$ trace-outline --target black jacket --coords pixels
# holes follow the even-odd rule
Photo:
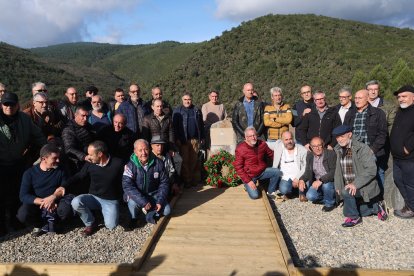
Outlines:
[[[84,126],[80,126],[72,119],[63,130],[62,135],[62,141],[63,139],[65,153],[67,154],[68,159],[72,161],[76,166],[77,169],[80,169],[84,161],[84,159],[87,154],[87,149],[89,144],[94,141],[95,137],[94,133],[92,131],[90,124],[88,123]]]
[[[367,109],[366,127],[368,138],[369,143],[371,148],[376,156],[382,156],[389,153],[388,138],[388,130],[386,116],[384,111],[378,108],[371,106],[369,103]],[[351,125],[353,127],[353,121]]]
[[[323,182],[324,183],[330,182],[334,182],[334,178],[336,166],[336,163],[337,155],[334,150],[331,150],[325,149],[323,153],[323,159],[322,164],[326,171],[326,174],[322,176],[319,180]],[[304,182],[315,180],[315,177],[313,169],[314,154],[312,152],[308,152],[306,159],[306,165],[304,174],[300,177],[300,179],[306,181]]]
[[[341,121],[335,107],[330,107],[326,112],[321,121],[318,112],[316,108],[312,108],[312,111],[304,116],[301,124],[296,130],[297,139],[305,145],[309,143],[312,138],[318,136],[322,138],[326,146],[331,145],[333,148],[336,144],[336,139],[332,137],[332,132],[335,127],[341,124]]]
[[[115,131],[112,125],[110,125],[103,128],[98,134],[98,139],[104,141],[107,146],[108,146],[108,150],[111,156],[117,157],[123,160],[125,165],[127,163],[133,151],[133,145],[136,139],[137,139],[136,134],[126,127],[119,132],[115,132]]]
[[[311,108],[311,109],[315,107],[315,105],[313,101],[306,103],[302,100],[301,100],[297,102],[296,102],[293,107],[292,109],[293,115],[293,121],[292,125],[295,127],[299,127],[302,122],[303,116],[302,117],[303,111],[307,108]]]
[[[396,115],[391,132],[390,137],[391,147],[391,151],[393,158],[397,159],[406,160],[414,160],[414,104],[409,107],[404,109],[399,108]],[[405,154],[403,148],[405,147],[409,152],[409,155]]]
[[[244,140],[244,132],[248,125],[247,118],[247,114],[243,102],[244,96],[237,101],[233,110],[232,119],[232,125],[235,132],[237,136],[237,142],[240,142]],[[255,98],[254,97],[255,102],[254,103],[254,111],[253,126],[256,130],[257,134],[259,137],[264,134],[265,130],[263,119],[264,108],[262,102]]]
[[[356,111],[356,107],[354,102],[352,100],[351,102],[351,106],[348,111],[345,115],[344,120],[344,122],[342,123],[338,112],[340,111],[341,105],[339,104],[336,106],[335,107],[337,113],[338,113],[339,119],[341,123],[341,124],[351,126],[352,128],[354,120]]]

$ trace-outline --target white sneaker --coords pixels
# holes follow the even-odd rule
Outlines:
[[[267,191],[267,196],[272,199],[275,199],[277,196],[276,192],[268,193]]]

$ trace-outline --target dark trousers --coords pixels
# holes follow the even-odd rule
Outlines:
[[[32,204],[24,204],[18,209],[17,216],[18,220],[28,226],[40,227],[44,226],[46,222],[56,221],[56,219],[63,220],[73,216],[74,214],[73,210],[71,206],[71,202],[75,195],[68,194],[66,195],[58,201],[58,207],[55,212],[48,212],[44,209],[40,209],[38,205]]]
[[[393,159],[393,173],[394,181],[401,194],[404,199],[405,203],[407,207],[414,211],[414,160],[403,160]]]
[[[371,216],[369,215],[377,214],[379,210],[378,207],[379,196],[376,197],[370,200],[370,202],[364,202],[359,190],[357,190],[355,196],[350,195],[348,190],[342,189],[341,194],[344,202],[343,211],[344,216],[349,218],[356,219],[359,217]]]
[[[24,161],[15,164],[11,166],[0,166],[0,174],[1,178],[0,185],[0,226],[5,228],[6,222],[6,215],[8,212],[11,223],[15,218],[18,209],[20,205],[19,194],[22,176],[24,172]]]

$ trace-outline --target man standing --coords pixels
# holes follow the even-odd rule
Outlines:
[[[172,116],[172,111],[173,111],[170,105],[167,101],[163,100],[163,92],[160,87],[156,86],[151,89],[151,93],[152,97],[145,105],[145,109],[146,115],[150,113],[151,113],[151,107],[153,103],[153,100],[162,100],[163,112],[166,116]]]
[[[116,88],[116,89],[114,93],[114,98],[110,103],[110,108],[111,114],[115,114],[120,105],[125,99],[125,94],[123,89],[121,88]]]
[[[273,159],[273,152],[267,145],[265,141],[258,139],[256,130],[252,127],[247,127],[245,131],[245,141],[238,144],[237,149],[236,147],[234,166],[237,173],[243,182],[245,189],[251,199],[255,199],[259,198],[259,192],[256,186],[256,181],[259,180],[269,179],[270,183],[269,182],[268,194],[272,187],[276,187],[280,174],[279,170],[275,168],[267,168],[267,162]]]
[[[333,150],[325,149],[324,147],[323,140],[319,137],[314,137],[310,142],[310,146],[311,152],[308,152],[306,160],[306,166],[305,173],[299,178],[300,186],[304,186],[306,182],[311,183],[305,197],[312,202],[322,201],[324,205],[322,209],[323,212],[330,212],[335,208],[336,202],[335,194],[334,177],[336,165],[336,154]]]
[[[404,218],[414,218],[414,119],[414,87],[410,85],[405,85],[393,93],[397,97],[400,107],[397,112],[391,132],[390,138],[391,144],[391,152],[393,156],[393,175],[395,183],[405,201],[405,206],[400,210],[395,210],[394,213],[397,217]]]
[[[6,86],[2,83],[0,83],[0,101],[2,96],[6,91]]]
[[[300,126],[296,128],[297,134],[297,139],[302,142],[305,147],[309,150],[309,143],[312,138],[317,136],[322,138],[327,148],[332,149],[336,142],[332,136],[332,130],[338,125],[340,125],[340,120],[335,108],[329,108],[326,102],[325,93],[321,91],[318,91],[313,94],[313,100],[315,104],[315,108],[312,108],[311,112],[307,113],[302,119]]]
[[[145,117],[146,112],[143,100],[140,97],[141,92],[140,87],[136,84],[132,84],[129,88],[129,99],[121,103],[116,113],[123,114],[127,119],[127,127],[131,130],[138,136],[139,136],[142,130],[142,126],[144,115]]]
[[[209,102],[203,104],[202,109],[203,120],[205,129],[206,144],[206,148],[210,150],[210,131],[211,125],[219,121],[224,120],[227,116],[227,114],[224,105],[221,103],[219,103],[219,92],[214,90],[209,93],[208,98],[209,96]]]
[[[147,221],[155,223],[155,216],[165,215],[166,216],[170,214],[171,210],[167,200],[169,189],[168,175],[165,169],[164,164],[161,160],[150,153],[149,143],[145,140],[139,138],[134,144],[134,151],[130,160],[125,167],[122,179],[122,185],[124,193],[124,200],[127,202],[131,217],[130,229],[135,227],[140,210],[146,215]]]
[[[62,133],[62,138],[64,145],[65,152],[70,162],[69,164],[71,173],[74,173],[80,170],[83,165],[85,161],[90,162],[87,152],[88,145],[94,140],[95,136],[92,131],[91,126],[88,122],[88,112],[84,106],[79,106],[76,111],[74,120],[69,121],[67,125],[64,129]]]
[[[239,99],[235,105],[233,110],[232,121],[232,125],[235,132],[237,136],[237,143],[244,141],[244,131],[247,127],[251,127],[255,128],[259,137],[260,137],[264,134],[263,113],[263,105],[257,98],[253,96],[254,88],[252,83],[246,83],[243,87],[243,92],[244,96]]]
[[[85,88],[85,98],[83,101],[79,102],[79,106],[83,106],[87,111],[93,110],[92,109],[91,101],[93,96],[97,95],[99,91],[97,87],[93,86],[89,86]]]
[[[300,88],[300,95],[302,99],[295,103],[292,109],[293,119],[293,125],[296,129],[299,128],[302,122],[302,118],[307,114],[311,112],[311,110],[314,106],[314,104],[312,96],[312,90],[311,86],[307,85],[305,85]],[[296,137],[297,142],[303,145],[305,144],[305,141],[299,141],[300,137]]]
[[[379,81],[375,80],[371,80],[366,83],[366,87],[365,87],[369,94],[369,103],[374,107],[380,107],[384,105],[384,101],[383,97],[380,97],[379,94],[380,90],[380,86]]]
[[[342,125],[337,127],[333,130],[333,134],[338,143],[335,147],[337,157],[334,181],[336,190],[344,202],[343,213],[346,218],[342,226],[345,227],[352,227],[362,223],[362,217],[377,214],[379,220],[387,220],[387,215],[380,201],[380,190],[375,176],[377,171],[374,154],[368,145],[364,144],[353,138],[352,128],[346,125]]]
[[[341,124],[344,124],[349,126],[353,125],[353,121],[355,116],[356,110],[355,104],[352,101],[352,93],[350,88],[345,86],[345,87],[341,88],[338,93],[339,102],[340,102],[336,107],[336,109],[341,121]]]
[[[104,127],[98,134],[99,139],[105,142],[108,147],[109,155],[120,158],[126,163],[127,163],[133,151],[133,145],[136,139],[136,135],[132,131],[126,127],[126,119],[124,115],[120,114],[116,114],[113,118],[113,125]]]
[[[70,216],[73,211],[70,206],[72,195],[64,195],[64,190],[61,186],[66,184],[66,176],[64,170],[59,167],[60,150],[55,146],[51,144],[46,144],[40,151],[40,163],[26,170],[23,176],[20,192],[20,199],[23,204],[19,209],[17,217],[22,223],[35,227],[31,235],[36,237],[46,233],[52,233],[56,232],[55,225],[57,219],[64,220]]]
[[[293,117],[290,109],[290,105],[283,102],[283,98],[282,89],[278,87],[273,87],[270,91],[272,101],[272,105],[269,105],[264,108],[264,124],[268,131],[267,136],[267,142],[274,142],[279,139],[281,139],[282,133],[289,130],[289,126],[292,122]]]
[[[103,100],[101,96],[99,95],[95,95],[94,97],[93,95],[91,102],[92,106],[92,110],[91,110],[89,115],[88,120],[92,127],[95,132],[98,132],[104,127],[112,124],[112,116],[109,110],[104,109]]]
[[[376,157],[376,162],[378,169],[378,183],[381,190],[381,196],[383,196],[385,176],[385,172],[388,167],[389,151],[388,136],[386,116],[384,112],[381,109],[371,106],[368,101],[368,90],[360,90],[355,93],[355,99],[356,111],[353,126],[353,132],[354,138],[370,147]]]
[[[10,223],[12,228],[18,228],[19,224],[15,216],[19,206],[19,194],[20,186],[25,164],[24,155],[30,145],[41,147],[46,143],[46,139],[42,132],[31,120],[29,116],[19,111],[19,107],[18,97],[15,93],[7,92],[3,94],[1,101],[0,120],[0,174],[2,179],[0,186],[0,236],[7,234],[6,219],[6,212],[9,212]]]
[[[120,198],[122,177],[124,162],[120,159],[109,155],[107,146],[101,141],[93,141],[88,147],[88,154],[90,162],[85,163],[81,171],[70,178],[65,186],[67,187],[88,177],[90,178],[89,193],[76,196],[72,201],[72,207],[79,215],[85,226],[85,228],[82,233],[85,236],[91,236],[96,230],[97,225],[92,211],[97,210],[101,211],[104,219],[105,226],[110,230],[114,229],[118,225],[119,211],[119,203],[118,199]]]
[[[68,87],[64,95],[64,99],[63,100],[59,102],[58,108],[65,119],[65,122],[67,122],[74,119],[74,115],[75,113],[78,100],[78,95],[76,89],[73,87]]]
[[[201,111],[192,104],[192,96],[190,92],[185,92],[182,97],[182,105],[174,109],[173,116],[173,120],[174,132],[176,140],[176,145],[178,145],[180,154],[182,158],[182,166],[181,171],[183,180],[187,189],[192,185],[195,186],[201,181],[201,165],[198,156],[200,148],[204,143],[204,129]]]
[[[305,194],[306,186],[298,181],[305,171],[306,165],[306,160],[307,152],[306,148],[299,144],[295,144],[292,133],[289,130],[282,133],[281,139],[272,144],[273,152],[274,150],[273,168],[279,169],[282,177],[278,178],[279,186],[279,190],[282,195],[284,200],[287,200],[292,192],[292,188],[299,189],[299,198],[302,203],[307,201]],[[277,181],[275,185],[269,185],[268,195],[272,197],[276,196],[275,192],[277,189]]]

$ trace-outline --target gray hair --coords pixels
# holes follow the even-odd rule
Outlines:
[[[149,149],[150,146],[147,140],[143,139],[137,139],[134,143],[134,149],[138,147],[136,146],[139,144],[145,144],[148,149]]]
[[[339,89],[338,94],[340,94],[344,92],[348,92],[350,96],[351,94],[352,96],[352,91],[350,87],[348,86],[343,86],[343,87]]]
[[[36,93],[33,97],[33,101],[37,101],[39,97],[40,98],[41,98],[45,100],[48,100],[48,97],[46,93],[42,92],[40,92]]]
[[[314,97],[319,94],[322,94],[325,98],[326,96],[325,92],[322,91],[322,90],[318,90],[311,95]]]
[[[257,135],[257,133],[256,129],[252,126],[247,127],[244,131],[244,135],[246,136],[247,132],[253,130]]]
[[[365,85],[365,88],[368,89],[368,86],[371,85],[378,85],[380,88],[380,84],[378,80],[372,80],[368,81]]]
[[[33,88],[39,85],[39,86],[43,86],[46,90],[46,84],[42,82],[36,82],[32,83],[32,88]]]
[[[103,141],[97,140],[93,142],[88,145],[94,148],[96,153],[98,152],[102,152],[104,155],[108,155],[108,148],[106,144]]]
[[[272,96],[274,92],[278,92],[282,95],[280,96],[283,96],[282,89],[279,87],[272,87],[270,90],[270,95]]]

